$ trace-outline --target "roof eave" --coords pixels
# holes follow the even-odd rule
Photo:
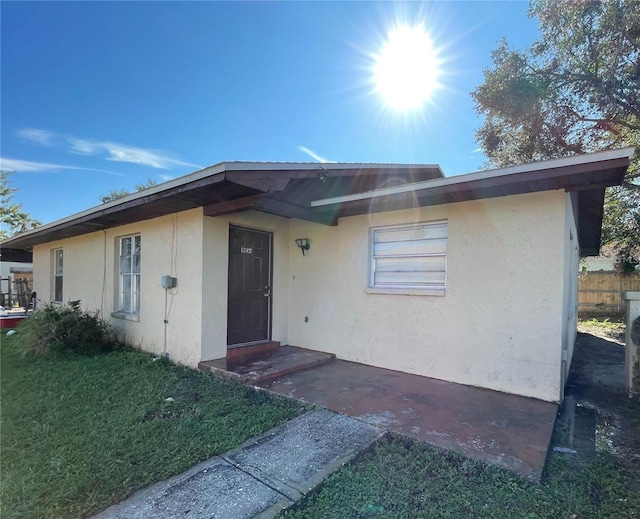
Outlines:
[[[270,195],[285,189],[289,180],[320,179],[323,183],[326,178],[382,177],[386,175],[400,174],[409,177],[414,175],[418,178],[443,178],[439,165],[423,164],[312,163],[280,163],[224,162],[100,205],[17,235],[2,242],[1,247],[29,249],[38,244],[83,234],[207,205],[218,202],[226,196],[230,199],[252,196],[262,193]],[[269,207],[262,209],[268,212],[279,211],[274,200]],[[296,208],[288,208],[284,216],[291,217],[291,211]],[[317,220],[308,207],[309,219]],[[219,192],[212,190],[214,184]]]
[[[475,183],[492,180],[498,183],[506,183],[511,180],[520,178],[525,174],[538,175],[542,180],[549,171],[560,171],[570,168],[589,167],[593,169],[598,169],[598,164],[616,162],[623,165],[625,170],[636,149],[632,146],[615,150],[611,150],[533,163],[481,171],[439,179],[381,189],[355,194],[312,201],[311,205],[318,208],[383,197],[411,192],[432,191],[437,188]]]
[[[430,181],[321,200],[311,201],[312,208],[319,214],[329,213],[339,217],[351,216],[373,212],[405,209],[417,206],[439,205],[449,203],[551,190],[576,191],[579,206],[577,212],[578,241],[580,245],[580,256],[599,254],[603,213],[603,204],[606,186],[621,185],[631,158],[635,152],[634,148],[619,149],[531,164],[474,173]]]

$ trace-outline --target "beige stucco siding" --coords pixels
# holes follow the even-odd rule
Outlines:
[[[288,262],[290,246],[296,248],[289,236],[289,219],[251,211],[224,216],[204,218],[203,267],[204,277],[202,297],[203,318],[202,333],[202,359],[207,360],[225,357],[227,349],[227,311],[229,239],[229,226],[234,225],[273,233],[272,325],[271,336],[272,340],[287,344],[288,321],[288,289],[289,275]]]
[[[311,249],[305,258],[295,246],[290,252],[289,344],[333,352],[340,358],[392,369],[554,401],[560,398],[560,352],[562,341],[565,214],[565,195],[561,192],[547,192],[345,218],[334,228],[293,220],[290,229],[291,237],[310,237]],[[367,293],[369,270],[369,230],[372,226],[405,224],[443,219],[448,221],[447,285],[445,296],[415,296]]]
[[[273,288],[272,339],[287,343],[288,294],[289,220],[250,211],[216,218],[203,217],[201,208],[159,218],[42,245],[34,248],[34,287],[42,301],[50,301],[53,294],[52,251],[61,247],[64,252],[64,278],[63,299],[67,301],[81,299],[83,308],[100,310],[107,318],[116,310],[118,274],[118,238],[138,233],[142,236],[141,289],[142,298],[139,321],[111,317],[115,328],[126,342],[159,355],[166,352],[173,361],[195,367],[199,361],[226,356],[227,340],[227,288],[229,225],[238,225],[273,233]],[[165,346],[165,291],[161,286],[161,277],[168,274],[178,278],[178,287],[167,292],[167,321]]]
[[[577,321],[579,249],[575,215],[577,200],[576,193],[565,193],[564,252],[563,293],[563,340],[562,347],[565,358],[562,380],[565,381],[568,376],[573,354],[577,331]]]
[[[51,250],[62,248],[64,252],[64,270],[63,299],[67,301],[80,299],[84,308],[101,310],[103,315],[109,317],[117,308],[118,262],[119,237],[136,234],[141,234],[141,304],[139,320],[111,319],[123,341],[159,355],[167,351],[173,361],[195,367],[201,358],[202,292],[202,209],[196,209],[172,215],[93,233],[34,247],[34,288],[42,301],[52,300]],[[167,293],[165,314],[165,291],[161,286],[161,276],[168,274],[178,278],[177,288]],[[165,345],[165,315],[167,320]]]
[[[226,216],[204,217],[198,209],[34,247],[34,287],[41,299],[50,299],[52,291],[52,249],[64,248],[64,300],[80,299],[86,308],[99,309],[108,317],[116,309],[118,276],[117,250],[119,237],[134,234],[142,235],[141,313],[138,320],[112,319],[117,329],[129,343],[161,355],[165,350],[172,360],[192,366],[203,360],[225,357],[227,346],[227,293],[229,226],[234,225],[273,232],[272,339],[280,342],[335,353],[342,359],[553,401],[560,399],[562,345],[569,347],[574,333],[569,325],[571,300],[568,295],[571,250],[568,237],[575,227],[570,198],[560,191],[513,196],[343,218],[336,228],[249,211]],[[446,291],[443,296],[368,294],[371,227],[446,220],[448,226]],[[167,313],[160,279],[166,273],[178,278],[178,287],[167,293]],[[293,239],[305,237],[310,239],[311,248],[304,257]]]
[[[34,247],[33,253],[34,273],[34,290],[37,294],[38,301],[45,303],[54,300],[53,261],[53,251],[63,249],[63,301],[69,301],[80,300],[84,309],[112,311],[106,308],[102,301],[110,299],[103,297],[103,287],[105,248],[104,233],[100,232],[69,239],[52,242]],[[112,258],[109,264],[113,265]]]

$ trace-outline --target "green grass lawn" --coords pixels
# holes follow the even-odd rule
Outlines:
[[[302,412],[301,407],[295,403],[160,360],[142,352],[127,350],[96,356],[21,357],[14,337],[1,336],[1,363],[0,516],[4,518],[83,518],[127,497],[138,488],[183,471],[202,460],[220,454]],[[370,450],[329,478],[320,488],[283,515],[288,519],[317,518],[568,518],[640,518],[640,463],[623,464],[607,451],[577,458],[552,453],[542,485],[531,483],[507,471],[404,438],[383,438]],[[640,424],[640,411],[635,404],[627,409],[631,425]]]
[[[565,518],[569,519],[602,518],[640,518],[640,491],[632,489],[631,477],[610,454],[598,454],[577,464],[558,454],[553,454],[547,465],[548,473],[542,485],[531,483],[507,471],[448,452],[442,452],[422,443],[406,440],[384,438],[371,450],[327,479],[317,492],[309,495],[292,510],[283,514],[286,519],[377,518],[409,519],[418,518],[510,518]]]
[[[0,515],[3,519],[18,518],[66,518],[85,517],[123,499],[139,488],[187,469],[199,461],[224,452],[255,436],[299,414],[302,408],[295,403],[160,360],[142,352],[127,350],[96,356],[21,357],[14,337],[1,337],[1,404]]]

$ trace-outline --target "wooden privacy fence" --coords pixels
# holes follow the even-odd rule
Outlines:
[[[583,272],[579,273],[578,292],[578,316],[623,316],[626,305],[622,299],[622,291],[640,291],[640,272],[629,274],[621,274],[617,272],[600,271],[598,272]]]

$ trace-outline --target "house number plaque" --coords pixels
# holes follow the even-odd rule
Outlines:
[[[240,250],[242,254],[252,254],[252,248],[246,247],[241,247]]]

